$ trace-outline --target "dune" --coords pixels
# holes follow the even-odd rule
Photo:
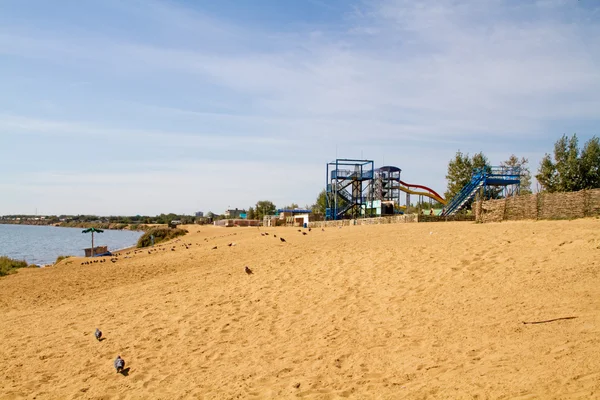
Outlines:
[[[376,398],[380,399],[473,398],[537,399],[600,398],[600,219],[569,221],[532,221],[477,224],[466,222],[405,224],[316,229],[304,236],[295,228],[244,228],[188,227],[191,234],[154,248],[120,255],[118,261],[80,265],[87,259],[70,258],[53,267],[22,271],[0,279],[0,399],[187,399]],[[126,374],[116,374],[112,362],[120,354],[126,362]],[[94,338],[95,327],[102,329],[105,339],[100,342]]]

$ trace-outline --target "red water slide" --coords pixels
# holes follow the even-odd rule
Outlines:
[[[443,200],[443,197],[441,196],[436,192],[432,189],[429,188],[425,186],[414,184],[410,184],[399,180],[399,183],[409,188],[413,187],[423,189],[428,191],[433,194],[439,198]]]

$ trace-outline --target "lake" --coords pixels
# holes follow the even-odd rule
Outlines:
[[[58,255],[84,256],[84,248],[91,248],[91,233],[82,234],[83,228],[67,228],[48,226],[16,225],[6,225],[0,224],[0,256],[7,256],[14,259],[24,260],[31,264],[45,265],[54,263]],[[133,246],[144,232],[121,230],[104,230],[104,233],[94,233],[94,246],[108,246],[109,252]]]

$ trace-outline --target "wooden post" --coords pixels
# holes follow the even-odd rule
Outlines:
[[[92,232],[92,241],[91,254],[92,259],[94,255],[94,233],[92,230],[91,234]]]

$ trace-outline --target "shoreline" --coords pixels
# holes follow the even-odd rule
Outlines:
[[[36,226],[47,226],[63,228],[80,228],[85,229],[90,228],[94,228],[106,230],[131,231],[135,231],[144,232],[157,226],[161,226],[166,224],[132,224],[110,223],[99,223],[85,222],[72,224],[70,223],[42,223],[42,221],[16,221],[0,220],[0,225],[13,225]]]
[[[62,256],[77,258],[85,258],[84,249],[90,247],[90,241],[83,242],[75,235],[81,227],[67,227],[47,225],[28,225],[33,226],[63,228],[70,228],[76,230],[69,233],[58,234],[57,231],[48,230],[44,232],[27,234],[26,231],[19,231],[18,239],[14,241],[9,240],[6,247],[4,245],[0,252],[0,256],[5,256],[16,261],[25,261],[29,266],[43,268],[56,265],[56,260]],[[101,236],[96,238],[94,246],[108,246],[108,249],[112,254],[136,248],[137,242],[145,231],[141,230],[115,229],[101,229],[112,233],[105,239]],[[10,227],[2,230],[10,235]],[[0,223],[0,227],[18,224],[4,224]],[[52,232],[56,233],[58,239],[54,240]],[[126,234],[117,232],[131,232]]]

